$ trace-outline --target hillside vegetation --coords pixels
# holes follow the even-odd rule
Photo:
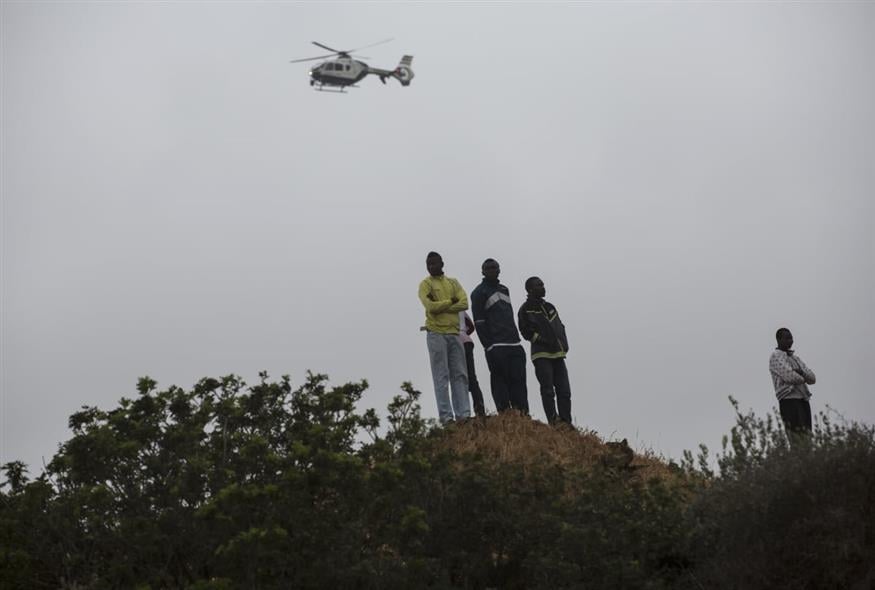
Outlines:
[[[115,409],[84,408],[69,418],[73,434],[38,478],[28,479],[24,464],[7,463],[0,498],[0,585],[4,588],[191,588],[654,588],[875,588],[875,434],[869,425],[831,423],[821,415],[815,435],[790,449],[774,420],[737,412],[737,423],[715,461],[688,453],[680,465],[633,452],[623,441],[604,442],[597,434],[572,428],[557,429],[512,413],[440,427],[420,418],[418,392],[405,383],[382,424],[373,410],[357,412],[367,382],[330,387],[324,375],[311,375],[295,390],[287,377],[273,382],[263,373],[259,383],[249,387],[238,378],[204,379],[189,391],[174,387],[159,391],[151,378],[140,379],[135,399],[122,399]]]

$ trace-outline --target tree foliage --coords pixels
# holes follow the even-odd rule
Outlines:
[[[325,375],[310,374],[296,390],[287,376],[272,382],[265,373],[250,387],[237,376],[201,380],[189,391],[173,386],[161,391],[149,377],[139,380],[136,396],[108,411],[87,407],[70,417],[71,436],[40,476],[30,481],[23,463],[8,463],[0,494],[0,585],[4,588],[201,588],[654,588],[850,587],[872,573],[875,454],[872,428],[823,423],[810,441],[789,449],[777,424],[740,413],[714,474],[703,454],[696,469],[692,456],[670,477],[641,478],[625,461],[575,465],[546,461],[524,464],[475,452],[453,450],[452,439],[468,428],[489,428],[478,421],[443,429],[420,417],[419,394],[408,382],[390,404],[384,426],[373,410],[358,411],[367,382],[330,386]]]
[[[688,511],[692,544],[687,554],[697,563],[698,581],[708,588],[735,588],[806,589],[875,588],[875,428],[841,419],[837,423],[821,412],[811,435],[794,438],[792,447],[774,415],[762,419],[749,412],[741,412],[736,401],[730,398],[736,413],[736,424],[723,442],[723,451],[717,458],[719,477],[705,469],[712,483],[701,491]],[[707,452],[700,454],[699,465],[706,463]],[[687,456],[688,468],[693,463]]]

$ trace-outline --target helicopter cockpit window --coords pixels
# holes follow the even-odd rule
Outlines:
[[[345,70],[348,71],[350,71],[350,65],[348,64],[345,65]]]
[[[335,67],[335,65],[334,63],[331,63],[327,64],[327,70],[329,71],[333,71]]]

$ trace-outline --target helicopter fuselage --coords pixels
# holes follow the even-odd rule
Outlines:
[[[351,54],[358,49],[344,50],[338,50],[313,40],[312,44],[333,53],[326,55],[290,60],[290,64],[324,59],[330,57],[328,61],[323,61],[309,71],[310,83],[317,90],[326,90],[340,92],[344,92],[346,87],[353,87],[358,82],[370,74],[378,77],[382,83],[386,85],[387,79],[394,78],[403,86],[409,86],[414,77],[414,73],[411,67],[413,56],[409,55],[404,55],[397,66],[392,70],[370,67],[364,62],[354,59]],[[392,39],[388,39],[365,47],[371,47],[385,43]]]
[[[360,81],[369,73],[369,66],[363,62],[349,58],[342,57],[337,59],[324,62],[315,67],[310,70],[311,85],[339,87],[341,88],[352,85]]]

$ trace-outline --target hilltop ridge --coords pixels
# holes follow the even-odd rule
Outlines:
[[[618,441],[606,441],[593,431],[562,424],[553,426],[512,411],[496,415],[490,415],[484,418],[473,418],[453,424],[439,435],[436,448],[461,456],[474,455],[499,464],[513,464],[528,468],[549,464],[564,470],[571,469],[605,469],[626,472],[641,480],[656,478],[664,480],[672,480],[680,476],[679,469],[673,469],[661,458],[651,453],[635,453],[625,439]]]

